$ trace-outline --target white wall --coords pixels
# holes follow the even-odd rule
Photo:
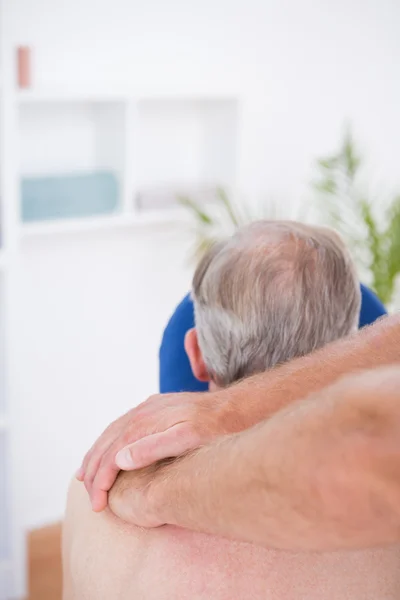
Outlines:
[[[34,83],[37,88],[109,86],[161,92],[212,93],[228,91],[241,96],[243,104],[239,172],[240,187],[247,198],[272,197],[287,205],[304,197],[313,158],[335,147],[345,119],[350,119],[374,169],[374,178],[389,187],[400,184],[398,157],[400,153],[400,41],[400,4],[395,0],[344,0],[315,2],[310,0],[73,0],[8,0],[8,16],[14,42],[33,45]],[[174,303],[187,288],[191,273],[183,268],[188,236],[140,231],[49,238],[27,241],[18,259],[19,269],[14,282],[13,325],[18,334],[13,346],[14,396],[21,410],[21,491],[24,495],[25,522],[29,527],[61,516],[67,479],[95,435],[112,419],[156,389],[156,354],[162,327]]]
[[[16,461],[20,466],[19,489],[24,508],[26,524],[30,526],[52,521],[60,517],[64,508],[66,488],[83,455],[97,435],[114,419],[158,389],[157,354],[162,330],[177,301],[188,289],[191,274],[184,266],[189,237],[178,229],[154,231],[150,236],[146,229],[114,233],[67,236],[25,243],[10,282],[14,300],[11,308],[12,348],[12,397],[19,403],[20,419],[18,429],[21,443]]]
[[[34,48],[34,81],[38,87],[107,85],[117,87],[127,84],[139,89],[163,91],[195,91],[237,90],[244,100],[244,121],[240,180],[245,191],[296,197],[305,181],[311,160],[317,154],[331,149],[338,139],[344,120],[349,117],[380,173],[393,177],[397,169],[400,122],[398,111],[400,101],[399,58],[400,4],[395,0],[320,0],[168,0],[82,0],[9,0],[9,11],[16,42],[31,43]]]

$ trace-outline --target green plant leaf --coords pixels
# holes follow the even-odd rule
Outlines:
[[[394,292],[396,281],[400,273],[400,197],[398,195],[390,206],[387,214],[388,224],[386,232],[388,248],[387,251],[387,267],[388,275],[391,285],[392,293]]]
[[[208,237],[203,235],[198,235],[193,248],[190,259],[190,262],[193,262],[194,264],[198,264],[202,258],[214,244],[218,243],[221,240],[217,237],[212,236]]]
[[[201,222],[204,225],[213,225],[214,221],[212,217],[200,207],[200,205],[190,198],[186,196],[178,196],[178,201],[182,206],[186,207],[190,210],[197,220]]]
[[[232,224],[237,228],[240,224],[240,218],[237,214],[235,208],[233,204],[229,199],[225,191],[222,187],[218,187],[216,191],[218,200],[224,208]]]
[[[373,209],[371,201],[359,193],[357,187],[357,177],[362,162],[361,156],[356,147],[350,128],[346,131],[338,154],[317,161],[318,180],[313,182],[313,187],[319,199],[320,209],[325,221],[339,231],[343,236],[363,270],[367,269],[371,275],[372,286],[380,298],[386,303],[390,302],[393,296],[396,279],[400,271],[400,199],[395,199],[391,206],[386,229],[381,227],[381,223]]]
[[[326,177],[326,178],[320,181],[315,182],[314,185],[315,189],[323,193],[330,194],[336,194],[337,190],[337,183],[333,177]]]
[[[346,174],[349,179],[354,180],[361,163],[361,159],[356,150],[355,146],[350,129],[349,128],[346,132],[341,153],[344,160],[343,160],[346,171]]]
[[[388,270],[388,241],[387,231],[380,231],[376,220],[373,213],[371,203],[365,200],[360,200],[360,205],[363,219],[367,229],[367,237],[366,242],[371,255],[371,263],[370,267],[373,277],[372,286],[382,301],[386,303],[390,302],[394,289],[394,279],[390,274]]]

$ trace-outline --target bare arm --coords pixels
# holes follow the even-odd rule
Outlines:
[[[271,371],[257,375],[218,393],[225,398],[222,405],[224,417],[232,421],[232,431],[238,431],[255,424],[294,402],[328,386],[342,376],[357,370],[364,370],[395,363],[400,363],[400,314],[383,318],[373,325],[344,339],[332,343],[309,355],[292,361]],[[237,429],[235,422],[235,415],[239,416],[240,422]]]
[[[101,510],[107,505],[107,493],[114,482],[120,468],[128,470],[143,467],[165,457],[176,456],[225,434],[242,431],[265,419],[289,404],[325,387],[344,374],[360,369],[372,368],[400,361],[400,314],[382,319],[372,326],[345,339],[328,345],[312,354],[246,380],[224,390],[213,393],[157,395],[152,397],[113,423],[103,434],[87,454],[78,476],[85,484],[91,496],[94,509]],[[127,449],[116,458],[117,453],[128,445]]]
[[[167,523],[209,533],[231,537],[267,546],[293,550],[326,550],[363,548],[400,541],[400,367],[389,367],[345,378],[321,393],[314,395],[245,432],[230,436],[169,463],[134,472],[121,474],[110,494],[110,507],[120,518],[146,526],[153,526]]]

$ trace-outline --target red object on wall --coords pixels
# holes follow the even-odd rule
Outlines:
[[[29,47],[25,46],[19,46],[17,49],[17,65],[18,73],[17,71],[18,86],[21,88],[29,88],[31,85],[31,51]]]

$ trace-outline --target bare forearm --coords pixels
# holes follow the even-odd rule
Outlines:
[[[387,364],[400,363],[400,315],[385,318],[373,326],[344,340],[333,343],[307,357],[300,358],[280,367],[253,377],[229,388],[211,393],[195,394],[183,393],[152,397],[110,425],[87,454],[77,476],[89,490],[94,510],[103,510],[107,504],[107,494],[115,480],[118,471],[117,467],[128,470],[148,466],[165,457],[177,456],[225,435],[243,431],[270,417],[282,409],[329,385],[341,376],[359,369],[375,368]]]
[[[341,548],[360,548],[400,541],[400,370],[385,369],[373,374],[365,374],[336,384],[319,397],[315,396],[247,431],[203,448],[161,469],[149,489],[156,511],[163,522],[209,533],[231,537],[267,546],[295,550],[333,550]]]
[[[259,374],[217,394],[221,403],[221,419],[224,423],[224,429],[233,432],[240,431],[261,421],[294,402],[326,387],[342,376],[356,370],[374,368],[400,362],[400,314],[382,319],[372,326],[347,338],[330,344],[308,356],[300,358],[266,373]]]

